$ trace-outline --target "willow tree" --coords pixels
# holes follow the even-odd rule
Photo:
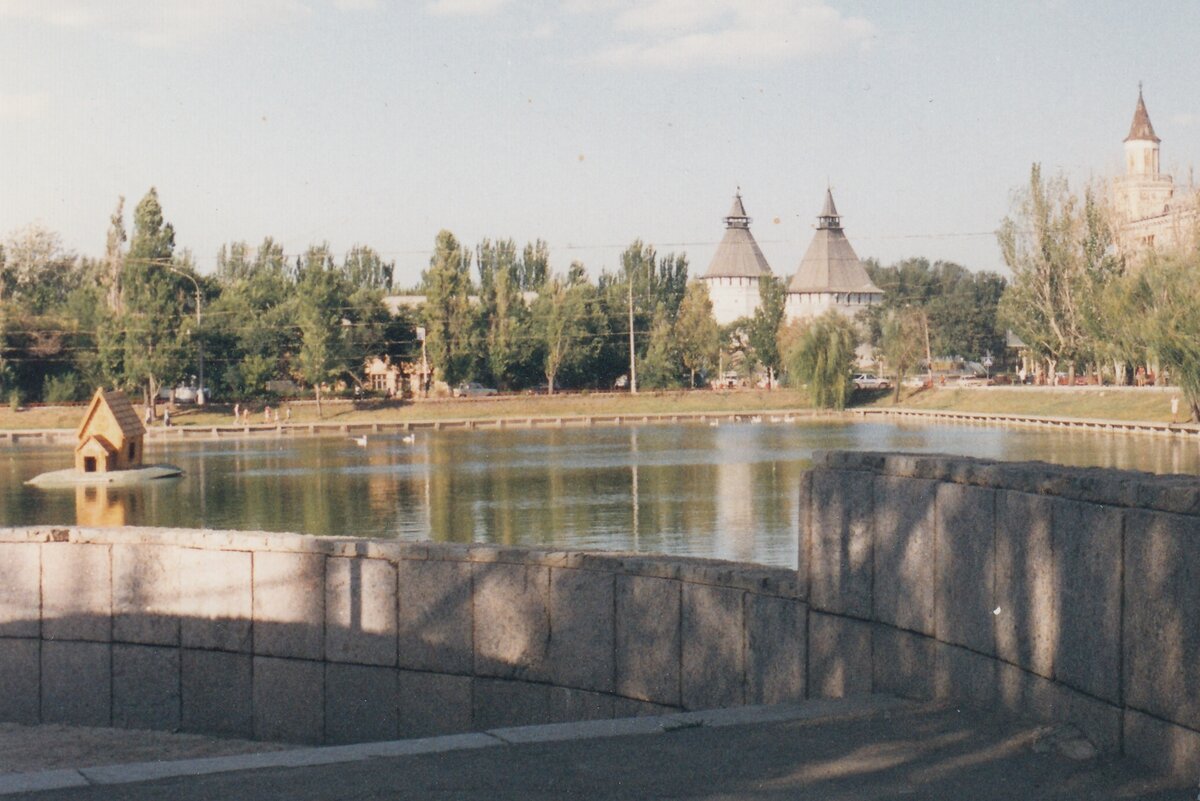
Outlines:
[[[1122,319],[1130,323],[1121,330],[1127,339],[1126,346],[1141,346],[1158,361],[1161,367],[1170,371],[1171,382],[1181,388],[1193,422],[1200,422],[1200,286],[1195,277],[1200,267],[1200,251],[1152,259],[1113,289],[1111,296],[1120,299]]]
[[[858,335],[852,322],[833,309],[808,324],[789,354],[788,362],[794,379],[807,386],[813,405],[823,408],[844,409],[853,391],[852,374]]]

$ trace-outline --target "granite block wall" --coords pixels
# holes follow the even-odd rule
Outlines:
[[[1100,748],[1133,755],[1166,772],[1200,777],[1200,488],[1194,479],[938,456],[833,452],[818,455],[800,485],[798,570],[674,557],[304,537],[299,535],[127,528],[0,529],[0,720],[164,728],[307,743],[337,743],[461,732],[487,728],[878,692],[984,706],[1076,725]]]
[[[714,561],[317,538],[291,535],[133,528],[127,529],[0,529],[0,710],[0,720],[164,729],[299,743],[343,743],[456,733],[489,728],[805,698],[807,606],[799,596],[795,571]]]

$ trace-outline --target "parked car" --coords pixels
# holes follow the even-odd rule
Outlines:
[[[883,390],[891,388],[891,382],[885,379],[869,373],[856,374],[853,379],[854,386],[858,389],[869,390]]]
[[[484,386],[477,382],[466,382],[454,388],[452,392],[454,397],[480,397],[497,395],[497,389]]]

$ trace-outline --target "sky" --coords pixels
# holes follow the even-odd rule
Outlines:
[[[484,238],[546,239],[555,271],[579,259],[593,276],[619,264],[619,254],[634,238],[689,256],[693,276],[707,269],[737,186],[774,273],[791,276],[804,253],[828,184],[859,256],[887,263],[914,256],[955,261],[972,269],[1004,271],[994,233],[1035,161],[1076,185],[1118,174],[1140,82],[1162,149],[1162,167],[1184,183],[1200,152],[1200,2],[1077,0],[410,0],[0,0],[0,238],[33,223],[57,231],[66,247],[86,256],[103,254],[107,224],[119,196],[126,197],[126,223],[139,199],[154,185],[180,248],[190,250],[201,272],[212,271],[222,243],[273,236],[290,255],[325,241],[340,255],[361,242],[395,261],[398,284],[416,283],[441,228],[472,244]]]

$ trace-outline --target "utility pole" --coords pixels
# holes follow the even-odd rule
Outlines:
[[[922,316],[927,363],[928,379],[929,384],[932,388],[933,382],[932,360],[930,346],[928,312],[925,309],[922,309]]]
[[[633,281],[631,271],[628,276],[628,306],[629,328],[630,370],[630,390],[631,394],[637,394],[637,384],[635,354],[634,323],[632,286]]]

